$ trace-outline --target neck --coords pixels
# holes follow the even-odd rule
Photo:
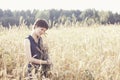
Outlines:
[[[32,32],[31,36],[32,36],[36,43],[37,41],[38,43],[39,36],[36,35],[35,32]]]

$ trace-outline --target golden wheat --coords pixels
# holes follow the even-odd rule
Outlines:
[[[107,26],[95,25],[97,26],[85,27],[81,27],[59,28],[49,29],[47,32],[47,37],[43,36],[44,42],[46,44],[48,44],[50,57],[53,63],[52,71],[52,80],[120,80],[120,25],[105,25]],[[3,80],[12,80],[12,79],[16,80],[23,79],[27,78],[23,75],[25,75],[26,67],[27,63],[24,51],[23,42],[25,37],[30,34],[30,29],[26,28],[26,26],[22,26],[18,27],[14,27],[10,29],[1,28],[0,33],[0,79]]]

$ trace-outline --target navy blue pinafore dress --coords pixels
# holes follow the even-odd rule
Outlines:
[[[40,44],[43,44],[41,42],[42,38],[39,38],[38,43],[36,43],[31,35],[30,35],[26,38],[30,40],[30,46],[31,52],[31,56],[37,59],[41,59],[41,54],[43,53],[39,53],[41,52],[35,47],[38,47],[41,51]],[[30,63],[28,65],[28,71],[27,71],[30,76],[31,74],[31,68],[34,67],[35,69],[35,73],[37,73],[38,69],[40,66],[40,64]]]

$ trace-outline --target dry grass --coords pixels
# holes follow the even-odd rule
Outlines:
[[[65,28],[51,29],[46,32],[48,33],[47,38],[43,36],[44,42],[48,44],[51,59],[53,63],[52,73],[52,80],[120,80],[120,26],[118,25],[111,25],[105,26],[95,25],[97,26],[85,27]],[[22,27],[18,28],[14,27],[13,29],[9,29],[9,30],[2,28],[1,27],[0,34],[0,79],[3,80],[20,80],[20,78],[24,80],[24,75],[26,68],[27,61],[24,53],[23,42],[24,38],[30,33],[30,30],[25,27]]]

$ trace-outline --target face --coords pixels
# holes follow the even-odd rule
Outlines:
[[[47,29],[42,27],[38,27],[36,28],[35,29],[36,34],[39,38],[43,33],[44,35]]]

